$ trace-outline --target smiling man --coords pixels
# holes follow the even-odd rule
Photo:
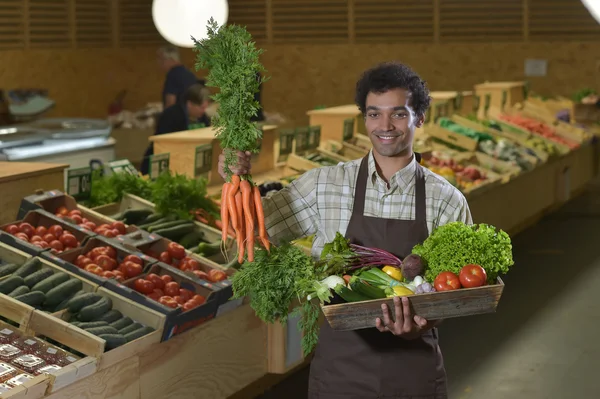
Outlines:
[[[465,197],[446,180],[419,165],[420,156],[412,151],[415,129],[421,127],[430,102],[429,92],[423,80],[407,66],[399,63],[383,63],[363,73],[356,86],[356,103],[365,117],[365,125],[374,149],[362,159],[309,171],[282,190],[262,200],[269,239],[275,242],[316,234],[312,255],[319,256],[324,244],[333,240],[338,231],[357,244],[384,249],[402,258],[410,254],[415,245],[423,242],[436,227],[455,221],[473,223]],[[437,323],[412,314],[407,300],[395,297],[393,310],[383,306],[381,317],[373,321],[375,328],[353,331],[333,331],[326,322],[322,327],[310,374],[309,399],[407,398],[446,399],[446,375],[438,342]],[[233,173],[244,174],[250,170],[250,157],[240,152],[238,168]],[[222,173],[223,159],[221,155],[219,168]]]

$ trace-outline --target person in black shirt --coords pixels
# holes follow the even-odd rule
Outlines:
[[[166,74],[162,95],[163,110],[177,103],[185,91],[194,84],[199,83],[206,85],[202,79],[198,79],[194,73],[188,69],[181,63],[178,48],[171,46],[167,46],[159,49],[157,53],[158,63],[160,67]]]
[[[188,130],[191,124],[197,125],[202,124],[206,127],[209,127],[211,123],[210,119],[205,112],[210,102],[210,92],[204,85],[197,83],[189,87],[185,92],[181,100],[163,111],[158,120],[156,128],[155,135],[173,133]],[[141,167],[141,172],[145,175],[149,173],[149,158],[153,153],[153,144],[150,143],[144,155]]]

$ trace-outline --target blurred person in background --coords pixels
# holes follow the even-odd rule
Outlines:
[[[166,74],[162,95],[163,109],[175,105],[189,87],[197,83],[205,85],[204,80],[198,79],[194,73],[188,69],[181,63],[179,51],[175,46],[166,46],[160,48],[157,52],[157,57],[159,66]]]
[[[210,104],[210,92],[203,84],[197,83],[190,86],[183,94],[180,100],[173,105],[165,109],[159,117],[154,135],[159,135],[184,131],[189,129],[191,125],[203,125],[208,128],[211,123],[210,119],[206,113],[206,110]],[[149,158],[153,154],[153,144],[150,143],[144,155],[141,167],[141,173],[146,176],[149,172]]]

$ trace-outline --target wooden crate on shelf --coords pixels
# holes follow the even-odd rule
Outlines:
[[[409,301],[413,312],[429,320],[445,319],[491,313],[495,313],[504,288],[504,284],[499,277],[496,284],[473,288],[468,288],[449,291],[428,293],[408,296]],[[322,306],[323,312],[332,329],[339,331],[348,331],[375,327],[375,319],[381,316],[381,305],[385,303],[388,307],[393,308],[393,302],[391,298],[382,299],[359,302],[346,303],[326,305]]]
[[[338,142],[331,140],[323,142],[319,150],[325,153],[332,153],[337,155],[341,159],[347,161],[361,158],[365,156],[368,152],[368,150],[358,147],[346,142]]]
[[[426,128],[426,134],[444,142],[468,151],[475,151],[478,145],[478,141],[469,137],[453,132],[438,125],[428,125]]]
[[[521,169],[517,166],[507,162],[496,159],[486,154],[479,152],[473,153],[463,153],[458,155],[455,159],[457,162],[465,166],[470,165],[475,165],[480,167],[487,171],[490,171],[500,176],[502,182],[506,182],[516,177],[521,173]]]

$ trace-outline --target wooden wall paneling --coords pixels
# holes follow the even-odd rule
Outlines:
[[[152,16],[152,1],[148,0],[119,0],[118,6],[118,17],[119,41],[120,47],[125,47],[151,45],[166,43],[155,27]]]
[[[273,43],[348,43],[348,35],[347,0],[272,0],[273,38]]]
[[[25,9],[23,4],[23,0],[0,0],[0,50],[15,49],[20,49],[25,48],[25,39],[24,35],[25,27]]]
[[[72,46],[71,23],[71,9],[69,0],[29,0],[29,6],[27,15],[29,23],[29,47],[33,49],[60,48],[68,48]]]
[[[529,29],[530,39],[537,41],[586,41],[593,40],[598,41],[600,38],[600,25],[591,15],[580,0],[528,0],[529,4]]]
[[[455,42],[492,41],[496,42],[519,41],[523,40],[523,0],[441,0],[440,5],[440,36],[441,42]]]
[[[267,40],[267,17],[268,13],[266,0],[229,0],[229,12],[228,23],[244,26],[253,37],[258,44]]]
[[[76,47],[80,48],[99,47],[112,47],[112,39],[111,0],[72,0],[75,4],[75,37]]]
[[[354,0],[354,10],[356,43],[378,42],[432,42],[434,38],[434,0]]]

